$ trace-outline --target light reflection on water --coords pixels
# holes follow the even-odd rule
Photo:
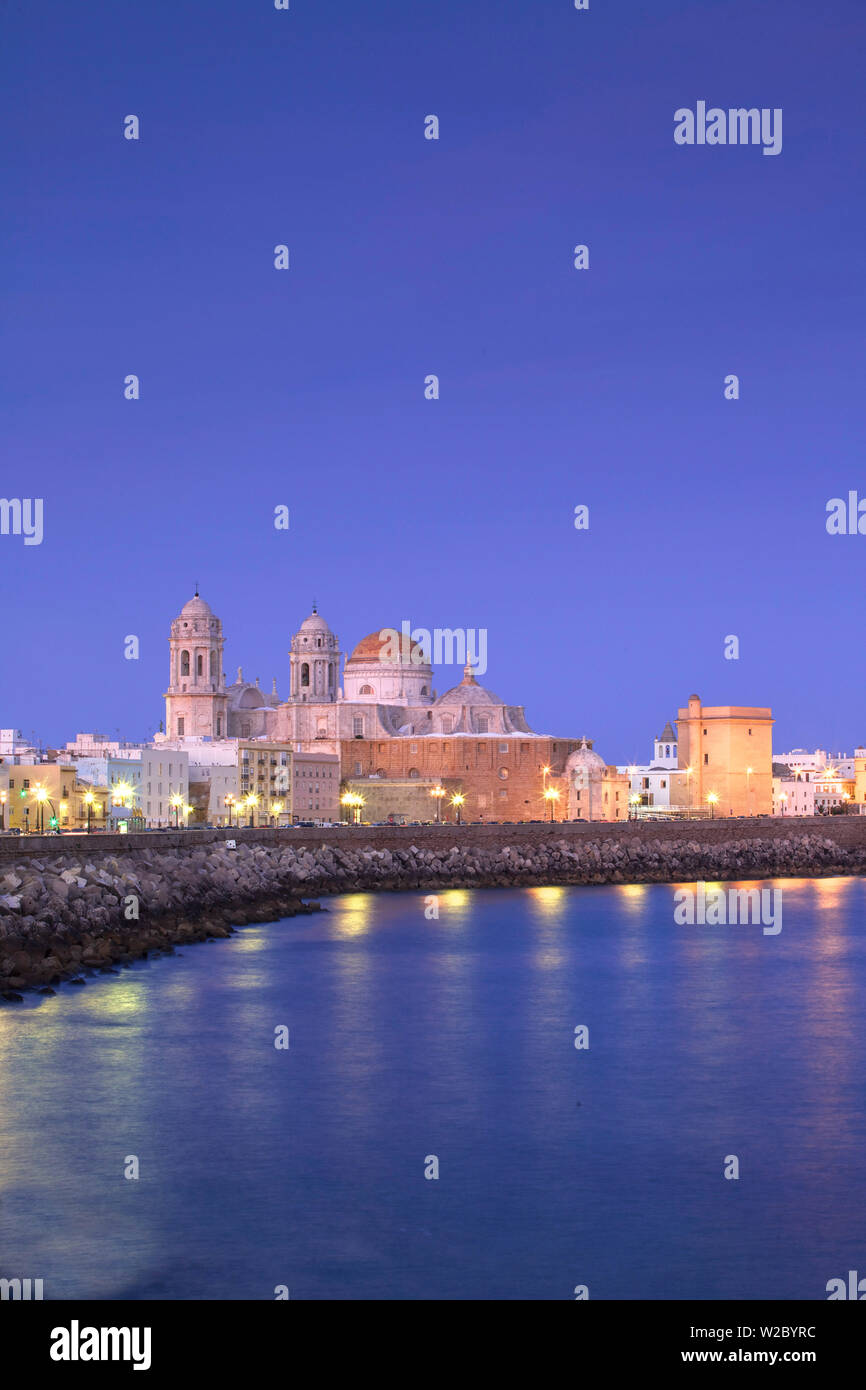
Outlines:
[[[863,1086],[866,883],[842,878],[719,885],[725,888],[782,887],[784,914],[779,936],[764,936],[759,926],[678,926],[673,920],[675,886],[653,885],[442,892],[432,915],[429,894],[354,894],[324,900],[325,913],[243,929],[237,936],[0,1011],[0,1276],[44,1278],[47,1297],[268,1298],[284,1282],[294,1298],[569,1298],[575,1282],[589,1283],[591,1298],[823,1298],[826,1281],[864,1263],[866,1125]],[[722,1178],[725,1156],[740,1157],[740,1182]],[[439,1182],[422,1177],[427,1154],[440,1157]],[[588,1026],[590,1049],[574,1050],[574,1028]],[[123,1178],[124,1163],[138,1156],[141,1180]],[[278,1027],[290,1029],[289,1051],[273,1047]]]

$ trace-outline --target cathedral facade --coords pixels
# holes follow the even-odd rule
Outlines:
[[[582,813],[576,793],[575,779],[587,781],[586,761],[592,746],[587,740],[550,738],[532,731],[522,706],[509,704],[478,682],[468,663],[459,682],[440,695],[433,687],[433,670],[420,646],[406,636],[397,646],[387,638],[396,629],[384,627],[363,637],[343,661],[338,639],[314,606],[290,641],[288,698],[279,697],[276,679],[269,694],[244,679],[241,668],[230,686],[223,670],[224,638],[221,621],[196,591],[170,626],[170,684],[165,694],[167,739],[261,739],[294,745],[296,752],[326,751],[340,756],[341,777],[355,789],[360,782],[418,785],[418,806],[423,805],[423,795],[442,782],[463,793],[465,819],[539,819],[548,817],[552,800],[543,795],[551,787],[559,793],[553,805],[556,819]],[[604,761],[591,753],[593,769]]]

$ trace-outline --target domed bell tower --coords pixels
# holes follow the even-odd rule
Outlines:
[[[221,621],[197,592],[186,604],[172,623],[170,639],[170,680],[166,694],[166,733],[169,738],[205,737],[216,740],[226,738],[228,701],[223,672],[224,640]]]

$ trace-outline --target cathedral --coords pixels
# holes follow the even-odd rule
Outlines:
[[[221,621],[197,591],[171,624],[169,685],[166,694],[166,738],[173,740],[259,739],[292,744],[296,752],[322,751],[339,755],[342,780],[354,789],[358,783],[385,808],[407,788],[414,807],[424,805],[419,795],[439,786],[464,794],[467,819],[535,819],[547,816],[551,803],[548,788],[556,789],[555,817],[580,816],[591,801],[589,781],[599,781],[605,765],[587,740],[555,739],[533,732],[520,705],[509,705],[477,681],[468,663],[460,681],[440,695],[433,687],[433,670],[422,649],[408,638],[396,647],[385,639],[395,629],[381,628],[362,638],[344,661],[337,638],[315,606],[290,641],[288,698],[281,700],[275,679],[269,694],[243,678],[242,667],[228,686],[223,668],[224,636]],[[609,820],[627,817],[627,792],[611,781]]]

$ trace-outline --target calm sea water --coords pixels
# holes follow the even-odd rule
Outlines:
[[[662,886],[451,892],[440,895],[438,920],[425,919],[423,895],[355,895],[326,900],[328,913],[246,928],[235,937],[0,1011],[0,1276],[42,1278],[50,1298],[271,1298],[285,1284],[292,1299],[569,1299],[579,1283],[595,1298],[825,1298],[826,1280],[866,1266],[866,882],[783,880],[783,930],[771,938],[756,927],[676,927],[670,888]],[[723,1178],[725,1156],[739,1156],[740,1180]],[[289,1051],[274,1049],[274,1029],[290,1028]],[[578,1024],[589,1027],[590,1049],[574,1050]],[[428,1154],[439,1157],[439,1180],[423,1177]],[[129,1155],[139,1159],[139,1181],[122,1176]]]

